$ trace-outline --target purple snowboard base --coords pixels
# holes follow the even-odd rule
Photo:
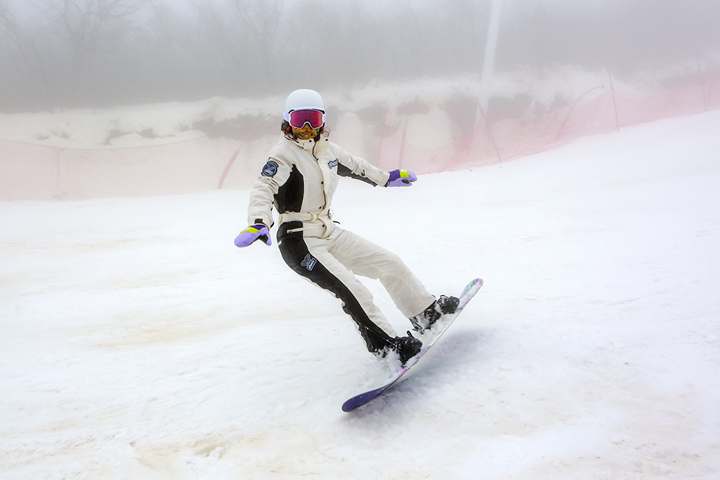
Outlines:
[[[422,346],[422,350],[415,356],[409,360],[407,364],[398,371],[396,375],[385,384],[375,389],[362,393],[351,398],[343,403],[342,408],[343,412],[349,412],[368,403],[377,398],[402,380],[407,372],[412,368],[443,335],[454,321],[460,314],[468,303],[475,295],[483,284],[483,280],[478,278],[468,283],[463,290],[460,296],[460,302],[456,311],[452,316],[442,319],[440,324],[435,328],[440,327],[429,342]]]

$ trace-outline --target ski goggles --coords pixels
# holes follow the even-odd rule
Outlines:
[[[289,113],[289,124],[295,128],[302,128],[307,123],[313,128],[319,128],[323,126],[325,122],[325,115],[323,111],[311,109],[304,109],[300,110],[294,110]]]

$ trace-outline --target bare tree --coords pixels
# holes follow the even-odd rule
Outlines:
[[[73,67],[83,72],[87,72],[95,60],[97,54],[106,38],[112,34],[121,35],[122,30],[127,31],[131,23],[131,19],[143,6],[143,2],[138,0],[61,0],[45,0],[45,8],[60,27],[61,35],[69,44]]]
[[[239,21],[239,26],[244,29],[255,58],[255,62],[264,73],[265,81],[271,84],[275,83],[274,65],[280,42],[279,40],[283,9],[283,0],[266,0],[259,2],[252,0],[234,0],[235,12]]]
[[[231,74],[235,83],[250,86],[273,87],[277,78],[276,70],[279,63],[278,56],[283,6],[283,0],[223,0],[219,2],[207,2],[203,0],[194,0],[193,4],[202,29],[205,42],[209,43],[209,53],[216,55],[222,64],[221,70]]]
[[[0,4],[0,31],[9,41],[4,44],[13,46],[19,61],[17,64],[26,83],[39,85],[38,96],[42,96],[47,94],[49,84],[47,75],[34,40],[31,35],[25,35],[17,21],[4,0]],[[7,75],[11,72],[4,72]]]
[[[54,31],[57,45],[46,45],[62,61],[54,60],[55,73],[59,83],[58,88],[63,98],[93,100],[102,99],[107,93],[107,87],[114,87],[111,70],[114,63],[106,61],[116,51],[125,51],[121,47],[127,36],[133,29],[136,14],[148,3],[140,0],[37,0],[36,5],[44,14],[50,31]],[[58,37],[62,42],[57,42]]]

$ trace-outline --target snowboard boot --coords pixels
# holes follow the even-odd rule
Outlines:
[[[419,314],[410,318],[414,330],[421,334],[430,329],[443,315],[447,315],[455,313],[459,304],[459,299],[456,297],[442,295],[423,311]]]
[[[404,366],[408,360],[416,355],[421,351],[422,343],[419,339],[417,339],[408,331],[406,337],[394,337],[391,349],[397,353],[402,366]]]

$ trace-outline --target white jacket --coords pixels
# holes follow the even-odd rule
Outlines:
[[[301,221],[305,237],[328,237],[334,227],[330,217],[330,209],[339,176],[347,176],[361,180],[371,184],[385,186],[389,177],[389,173],[378,168],[361,158],[352,155],[328,140],[327,134],[323,134],[317,142],[313,140],[294,140],[283,135],[274,148],[269,152],[268,159],[263,168],[251,191],[249,204],[248,223],[253,224],[261,222],[269,227],[273,225],[272,211],[273,205],[280,215],[279,224],[291,221]]]

